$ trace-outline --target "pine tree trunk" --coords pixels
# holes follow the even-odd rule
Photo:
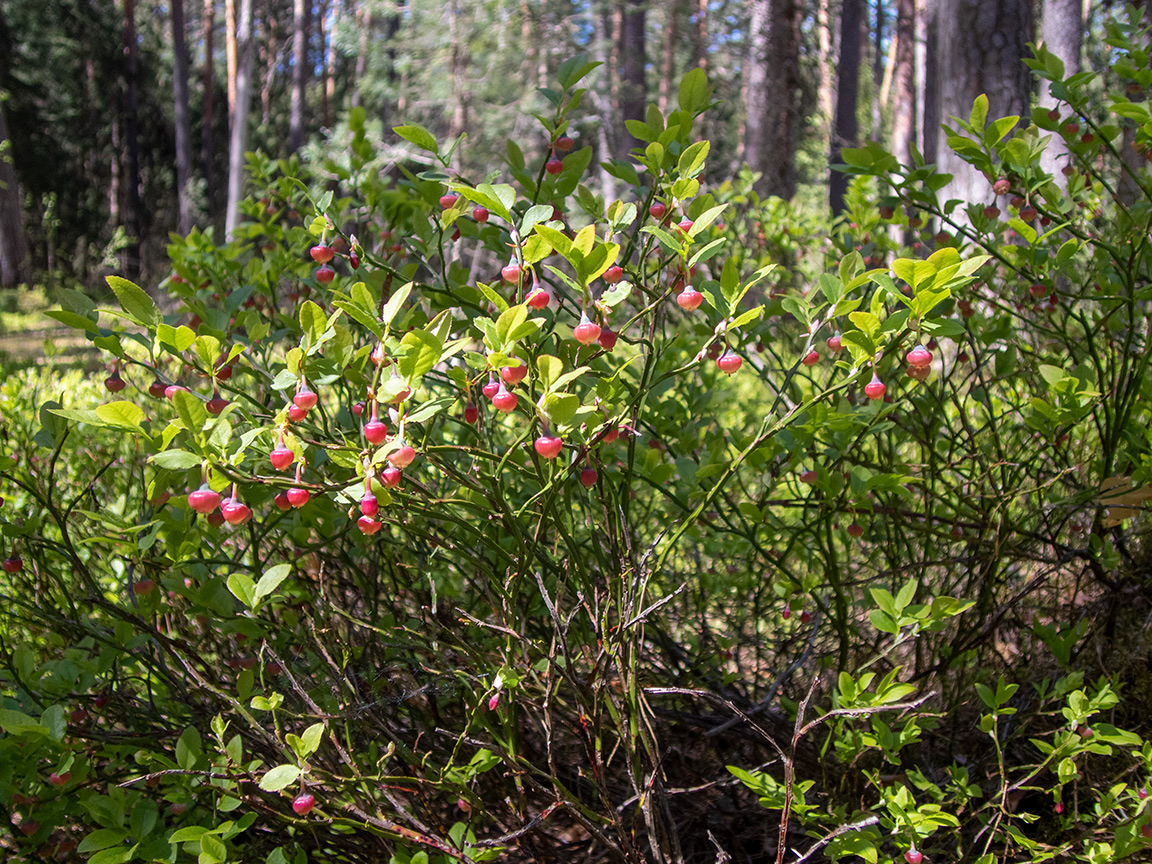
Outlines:
[[[449,9],[450,72],[452,80],[453,102],[453,111],[449,132],[451,138],[455,138],[466,132],[468,127],[468,97],[464,79],[465,49],[461,44],[459,30],[460,7],[458,0],[450,0]],[[458,160],[461,148],[457,148],[455,156]]]
[[[173,77],[177,191],[178,203],[178,232],[185,235],[191,230],[193,219],[191,194],[192,148],[188,82],[189,64],[183,0],[171,0],[171,21],[174,51]]]
[[[1029,53],[1027,46],[1033,31],[1031,0],[940,0],[929,5],[937,7],[938,24],[937,45],[940,74],[940,111],[945,121],[951,116],[968,117],[975,99],[984,93],[989,103],[988,118],[1012,115],[1028,116],[1032,79],[1029,71],[1022,61]],[[941,171],[953,175],[953,181],[941,192],[941,199],[958,198],[969,203],[989,202],[992,193],[987,179],[948,148],[942,131],[938,143],[938,160]]]
[[[238,52],[237,37],[236,0],[225,0],[225,21],[226,63],[229,129],[233,129],[237,94],[237,73]]]
[[[620,93],[620,120],[625,121],[629,119],[643,121],[645,117],[647,98],[645,69],[646,63],[646,41],[645,36],[646,0],[623,0],[621,11],[621,25],[619,42],[621,58]],[[645,145],[628,133],[622,136],[622,148],[618,158],[627,158],[627,152],[634,147]]]
[[[615,157],[616,151],[616,136],[619,132],[614,120],[611,92],[612,71],[609,64],[610,45],[612,40],[611,32],[606,29],[611,23],[608,9],[602,0],[598,3],[593,3],[589,11],[595,59],[602,64],[598,71],[602,78],[588,91],[600,121],[596,124],[596,144],[598,152],[594,161],[601,165]],[[606,200],[611,201],[616,199],[615,178],[601,166],[600,173],[600,185]]]
[[[214,140],[214,56],[215,0],[203,0],[202,9],[202,40],[204,47],[204,61],[202,77],[202,90],[201,171],[205,184],[206,199],[211,202],[214,186]]]
[[[20,190],[7,143],[8,137],[3,101],[0,101],[0,287],[11,287],[29,280],[30,270],[29,250],[24,226]]]
[[[280,53],[278,41],[277,24],[273,0],[266,0],[265,5],[266,37],[260,44],[259,50],[264,69],[264,79],[260,90],[261,102],[261,121],[263,125],[268,125],[271,121],[271,105],[277,70],[280,64]]]
[[[865,0],[844,0],[841,13],[840,53],[837,76],[836,114],[831,147],[831,165],[842,163],[842,148],[857,146],[858,129],[857,112],[862,45],[866,10]],[[829,179],[829,201],[833,215],[844,211],[844,200],[850,176],[840,171],[832,170]]]
[[[886,92],[883,86],[883,81],[885,77],[885,59],[886,53],[883,49],[885,18],[884,0],[877,0],[875,11],[875,21],[873,47],[873,96],[871,105],[872,131],[872,137],[880,140],[885,105],[884,100]]]
[[[830,147],[835,95],[835,80],[833,70],[833,28],[830,17],[830,0],[819,0],[816,17],[818,82],[817,101],[820,118],[820,128],[824,147]]]
[[[325,85],[325,100],[329,112],[335,104],[335,87],[337,78],[336,74],[337,52],[336,37],[342,12],[342,5],[340,0],[333,0],[330,23],[328,28],[327,55],[325,65],[326,80]],[[326,110],[325,117],[329,116]],[[330,125],[327,120],[325,125]]]
[[[125,177],[126,197],[124,213],[124,228],[128,237],[124,253],[123,268],[131,279],[137,279],[140,272],[140,240],[141,234],[138,114],[138,96],[135,9],[135,0],[124,0],[124,60],[125,91],[124,106],[124,139],[126,155]]]
[[[916,19],[915,0],[897,0],[895,67],[893,81],[893,106],[892,151],[901,164],[911,164],[911,149],[915,142],[916,115],[915,36]]]
[[[678,26],[681,4],[680,0],[669,0],[664,5],[665,20],[664,25],[664,41],[660,75],[658,105],[661,112],[666,112],[669,101],[676,98],[675,51],[679,37]]]
[[[226,209],[225,231],[227,239],[233,239],[240,218],[239,205],[244,193],[245,165],[250,107],[252,70],[255,51],[252,22],[253,18],[252,0],[240,0],[239,16],[236,33],[237,59],[235,82],[236,101],[229,145],[228,197]]]
[[[934,165],[938,163],[938,147],[941,137],[940,127],[941,119],[941,90],[939,52],[940,32],[940,15],[938,5],[932,0],[924,0],[925,43],[924,60],[924,73],[920,80],[923,82],[922,115],[923,126],[921,131],[922,153],[926,164]]]
[[[1081,0],[1044,0],[1041,29],[1041,40],[1049,50],[1063,61],[1065,66],[1065,78],[1079,73],[1084,25]],[[1052,135],[1041,161],[1042,168],[1054,176],[1055,182],[1063,189],[1066,185],[1066,178],[1061,171],[1064,166],[1071,164],[1068,147],[1062,135]],[[1047,81],[1041,80],[1039,84],[1038,105],[1045,110],[1057,107],[1057,100],[1050,94]]]
[[[320,61],[320,68],[321,122],[324,127],[330,126],[330,106],[328,98],[328,86],[329,82],[327,68],[324,62],[326,55],[326,48],[329,39],[328,26],[328,3],[324,0],[319,0],[317,20],[318,54]]]
[[[308,58],[308,47],[311,4],[310,0],[294,0],[293,9],[293,84],[290,103],[289,153],[295,153],[303,143],[304,133],[304,118],[309,67]]]
[[[745,83],[745,107],[744,156],[752,170],[763,174],[754,187],[760,194],[791,198],[796,188],[795,157],[799,118],[797,99],[799,88],[799,12],[796,0],[753,0],[749,30],[750,48]]]
[[[367,69],[367,64],[371,35],[374,28],[374,18],[369,9],[367,3],[363,3],[354,11],[359,37],[358,50],[354,70],[353,90],[351,100],[352,107],[361,107],[363,103],[362,87]],[[348,1],[354,4],[354,0]]]

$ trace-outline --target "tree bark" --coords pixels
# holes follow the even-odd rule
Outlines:
[[[245,156],[247,145],[252,71],[254,52],[252,0],[241,0],[236,34],[237,60],[235,83],[236,101],[230,136],[229,153],[228,197],[226,209],[225,231],[227,239],[233,239],[240,215],[239,204],[243,196],[245,173]]]
[[[124,226],[127,237],[127,244],[124,250],[123,267],[130,279],[138,278],[140,270],[140,256],[141,216],[138,119],[138,95],[135,11],[135,0],[124,0],[124,66],[125,88],[123,111],[126,160]]]
[[[201,171],[205,184],[205,193],[208,200],[212,200],[214,174],[213,170],[214,150],[213,134],[214,130],[214,25],[215,0],[203,0],[202,9],[202,40],[204,47],[201,146]]]
[[[265,5],[266,37],[260,44],[259,49],[264,68],[264,80],[260,90],[261,104],[261,121],[264,126],[271,123],[271,104],[277,69],[280,64],[280,53],[278,41],[277,24],[273,0],[266,0]]]
[[[791,198],[796,188],[795,157],[799,113],[797,103],[799,84],[799,16],[797,0],[753,0],[749,30],[750,48],[745,85],[745,116],[744,153],[749,166],[762,175],[754,187],[760,194]]]
[[[831,165],[842,163],[842,148],[856,146],[858,134],[857,112],[862,45],[866,11],[865,0],[844,0],[841,12],[840,54],[837,75],[836,113],[831,145]],[[829,180],[829,202],[833,214],[840,214],[844,209],[844,199],[849,181],[849,175],[832,169]]]
[[[594,57],[601,65],[599,73],[605,76],[601,85],[590,88],[589,93],[599,118],[596,128],[598,154],[595,163],[602,165],[615,156],[617,151],[615,136],[619,132],[613,122],[614,112],[611,94],[613,73],[609,60],[612,39],[611,32],[608,28],[611,22],[610,11],[604,0],[600,0],[589,8],[590,22],[593,34]],[[600,185],[606,200],[611,201],[616,199],[616,179],[601,166],[600,173]]]
[[[326,127],[330,125],[330,107],[328,99],[328,89],[329,81],[327,69],[325,64],[326,50],[330,34],[328,32],[328,3],[324,0],[319,0],[317,13],[318,57],[320,61],[321,124]]]
[[[916,17],[915,0],[897,0],[895,67],[893,79],[893,105],[892,152],[901,164],[910,165],[912,148],[915,144],[916,113],[915,38]]]
[[[925,163],[938,165],[938,145],[941,139],[941,90],[939,53],[938,48],[940,40],[940,20],[939,7],[933,2],[925,0],[925,33],[924,90],[922,102],[923,110],[922,147]]]
[[[332,0],[331,15],[327,36],[327,53],[325,65],[325,109],[324,114],[326,127],[330,125],[329,114],[335,104],[335,96],[337,53],[336,37],[343,9],[341,0]]]
[[[694,42],[693,46],[695,59],[695,66],[703,69],[707,69],[708,31],[708,0],[698,0],[697,10],[695,14],[695,23]]]
[[[884,0],[876,0],[873,51],[873,96],[871,104],[872,136],[878,140],[880,139],[885,105],[884,100],[885,91],[882,86],[885,75],[885,61],[886,53],[883,49],[883,44],[885,24],[885,7]]]
[[[21,197],[18,181],[12,164],[3,102],[0,100],[0,287],[11,287],[29,280],[30,270],[29,250],[23,220]]]
[[[975,99],[983,93],[989,99],[989,119],[1012,115],[1028,116],[1032,78],[1022,59],[1029,54],[1026,45],[1032,36],[1032,0],[941,0],[930,4],[936,11],[941,113],[946,120],[953,116],[967,119]],[[938,134],[938,161],[941,171],[953,175],[953,180],[941,193],[942,200],[956,197],[970,204],[989,200],[991,194],[988,179],[946,147],[945,132]]]
[[[1065,77],[1069,77],[1079,72],[1084,23],[1082,0],[1044,0],[1041,29],[1041,40],[1049,50],[1063,61],[1065,66]],[[1066,185],[1066,179],[1061,169],[1069,163],[1069,149],[1062,135],[1053,134],[1041,159],[1041,166],[1047,172],[1053,175],[1056,183],[1063,189]],[[1038,105],[1045,110],[1056,108],[1057,100],[1050,94],[1047,80],[1040,80],[1039,85]]]
[[[458,0],[450,0],[449,10],[450,72],[452,80],[453,100],[453,111],[449,132],[450,137],[455,138],[466,132],[468,127],[468,95],[464,80],[465,57],[464,53],[465,49],[461,46],[458,22],[460,11]],[[458,147],[454,155],[459,160],[461,148]]]
[[[665,113],[670,99],[675,98],[675,52],[679,38],[678,25],[681,4],[680,0],[669,0],[663,5],[665,18],[664,25],[664,40],[659,87],[658,105],[661,112]]]
[[[374,27],[374,18],[367,3],[362,3],[355,13],[359,38],[358,50],[354,70],[353,92],[351,99],[352,107],[361,107],[363,103],[362,86],[367,69],[367,65],[371,34]]]
[[[193,222],[191,191],[192,157],[192,142],[188,84],[189,64],[183,0],[171,0],[171,21],[174,51],[174,62],[173,77],[177,191],[178,203],[178,232],[186,235],[191,229]]]
[[[818,83],[817,102],[821,117],[820,124],[822,143],[826,148],[830,143],[835,94],[835,83],[832,58],[833,50],[833,28],[829,13],[830,0],[819,0],[816,17]]]
[[[225,42],[229,129],[233,129],[237,94],[237,67],[238,57],[236,7],[236,0],[225,0]]]
[[[308,46],[311,4],[310,0],[294,0],[293,9],[293,84],[290,103],[289,152],[294,154],[303,143],[304,131],[304,118],[309,67],[308,62]]]
[[[621,120],[645,120],[647,97],[645,70],[646,62],[645,27],[646,15],[646,0],[624,0],[621,12],[620,46],[621,62],[620,85],[620,98]],[[645,145],[629,134],[622,136],[622,151],[618,156],[626,159],[628,151],[635,147]]]

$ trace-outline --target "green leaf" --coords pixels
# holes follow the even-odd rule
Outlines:
[[[81,329],[91,334],[99,334],[100,330],[96,323],[87,317],[69,311],[61,310],[50,310],[44,313],[46,316],[75,329]]]
[[[695,178],[702,170],[710,149],[710,143],[706,141],[700,141],[691,145],[684,150],[678,161],[677,170],[682,178]]]
[[[435,334],[426,330],[414,330],[405,334],[400,344],[409,350],[400,359],[398,363],[401,375],[410,382],[430,371],[440,359],[443,347],[442,340]]]
[[[969,123],[975,131],[983,130],[988,112],[989,108],[989,102],[988,97],[984,94],[980,94],[975,100],[970,114]]]
[[[545,400],[544,413],[552,424],[561,426],[566,425],[575,417],[576,412],[580,405],[580,401],[578,397],[572,394],[562,393],[549,393]]]
[[[177,391],[174,396],[173,401],[177,409],[178,414],[186,429],[195,434],[202,431],[208,419],[208,414],[202,402],[190,392],[184,391]],[[138,406],[133,406],[139,410]]]
[[[325,726],[323,722],[314,724],[307,729],[305,731],[301,737],[302,758],[306,758],[318,749],[323,734],[325,730]]]
[[[27,733],[48,734],[49,730],[30,716],[20,711],[11,709],[0,709],[0,728],[13,735]]]
[[[227,859],[227,849],[224,843],[219,839],[211,834],[204,834],[200,839],[201,852],[198,864],[223,864]]]
[[[709,99],[709,89],[705,70],[698,67],[689,71],[683,78],[680,85],[678,96],[678,104],[681,109],[694,115],[698,114],[707,107]]]
[[[393,127],[393,131],[399,136],[420,148],[435,154],[439,154],[439,148],[436,139],[427,129],[417,124],[410,124]]]
[[[259,788],[268,792],[279,792],[297,780],[300,774],[300,769],[295,765],[286,764],[275,767],[266,773],[259,783]]]
[[[92,832],[83,839],[77,848],[78,853],[84,854],[96,852],[121,844],[128,836],[127,832],[119,829],[102,828]]]
[[[193,842],[197,841],[204,835],[208,833],[209,829],[201,826],[188,826],[175,831],[169,838],[169,843]]]
[[[118,401],[99,405],[95,410],[96,415],[106,424],[120,428],[135,430],[139,430],[144,417],[144,410],[134,403],[125,401]],[[190,398],[190,394],[179,393]]]
[[[536,204],[529,208],[522,219],[519,230],[521,236],[526,237],[538,223],[550,221],[553,210],[553,206],[545,204]]]
[[[280,564],[267,569],[256,584],[251,594],[254,607],[261,599],[271,594],[291,572],[291,564]]]
[[[232,573],[227,580],[227,587],[235,597],[247,607],[251,609],[255,604],[254,591],[255,593],[255,585],[251,577],[241,573]]]
[[[758,306],[753,309],[745,311],[728,325],[728,330],[733,330],[759,317],[763,312],[764,306]]]
[[[107,276],[106,281],[115,294],[122,309],[131,320],[145,327],[154,328],[163,320],[159,310],[153,300],[143,289],[131,282],[118,276]]]
[[[412,289],[413,283],[409,282],[396,291],[388,300],[383,309],[381,317],[385,326],[390,325],[399,311],[401,307],[410,295]]]
[[[317,344],[327,329],[327,317],[322,310],[314,301],[307,300],[300,306],[299,319],[306,343],[309,346]]]
[[[536,360],[540,383],[546,390],[551,389],[552,385],[561,375],[563,367],[562,361],[558,358],[552,355],[542,354],[537,357]]]
[[[202,457],[188,451],[177,449],[172,449],[153,455],[149,461],[161,468],[172,470],[185,470],[200,466],[203,461]]]
[[[136,852],[138,845],[127,848],[109,848],[101,851],[89,858],[87,864],[124,864],[132,859]]]

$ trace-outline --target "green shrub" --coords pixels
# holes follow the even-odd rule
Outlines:
[[[747,176],[708,192],[698,184],[709,150],[691,131],[711,97],[702,71],[685,77],[677,107],[628,128],[646,147],[610,171],[632,189],[628,201],[606,202],[581,183],[592,152],[563,141],[592,65],[578,58],[563,67],[544,125],[554,150],[526,155],[509,141],[505,167],[483,181],[451,172],[453,146],[410,124],[395,131],[414,148],[400,165],[385,165],[355,111],[346,163],[249,162],[256,187],[238,238],[224,247],[200,232],[173,241],[167,290],[180,312],[165,315],[145,290],[113,277],[118,309],[103,310],[73,291],[54,315],[112,358],[106,383],[27,373],[4,384],[4,554],[23,559],[6,577],[0,798],[13,815],[12,860],[76,850],[92,861],[446,861],[588,856],[640,862],[716,855],[715,844],[751,860],[811,858],[974,860],[1114,860],[1144,849],[1151,748],[1118,722],[1121,674],[1088,682],[1082,650],[1128,650],[1073,614],[1070,589],[1116,619],[1148,605],[1126,536],[1108,526],[1098,495],[1103,478],[1143,483],[1148,466],[1145,294],[1147,202],[1112,208],[1097,151],[1076,154],[1091,180],[1062,191],[1037,170],[1034,132],[989,127],[979,110],[958,128],[957,149],[1037,205],[1042,234],[1015,210],[1007,223],[938,200],[930,166],[900,167],[876,146],[845,154],[855,173],[847,218],[829,227],[783,202],[757,200]],[[906,207],[938,220],[902,258],[887,225],[909,228]],[[1080,111],[1091,76],[1053,86]],[[1056,292],[1040,309],[1023,298],[1033,283]]]

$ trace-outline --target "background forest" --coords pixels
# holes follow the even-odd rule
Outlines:
[[[165,275],[164,252],[169,232],[212,227],[220,234],[239,195],[245,148],[283,159],[307,146],[310,159],[338,158],[348,142],[347,110],[362,105],[372,139],[391,145],[388,129],[402,118],[450,138],[467,135],[452,164],[465,175],[501,155],[508,136],[525,148],[543,143],[529,116],[547,103],[538,90],[565,58],[580,52],[602,63],[575,132],[594,149],[593,164],[625,156],[635,143],[618,119],[642,120],[649,101],[664,110],[685,70],[706,69],[718,103],[704,130],[714,144],[707,179],[734,177],[743,163],[762,175],[755,185],[759,194],[797,200],[815,213],[827,202],[840,213],[847,178],[828,171],[840,148],[875,139],[905,162],[912,147],[950,174],[959,163],[943,145],[940,120],[967,113],[975,96],[987,92],[992,116],[1026,113],[1036,85],[1021,62],[1030,41],[1044,40],[1072,72],[1103,60],[1103,24],[1118,4],[1072,0],[969,2],[965,0],[826,0],[550,2],[386,2],[349,0],[150,4],[7,0],[0,9],[0,138],[10,138],[15,184],[6,172],[0,202],[0,284],[10,286],[36,273],[95,286],[110,266],[154,281]],[[611,201],[618,184],[601,169],[587,181]],[[382,168],[403,153],[384,149]],[[238,103],[246,124],[231,124]],[[957,195],[973,200],[973,189],[957,187]]]
[[[1147,518],[1152,486],[1152,6],[1060,0],[606,0],[588,3],[547,0],[208,0],[200,6],[0,1],[0,842],[5,861],[467,864],[484,861],[644,864],[1152,861],[1152,567]]]

